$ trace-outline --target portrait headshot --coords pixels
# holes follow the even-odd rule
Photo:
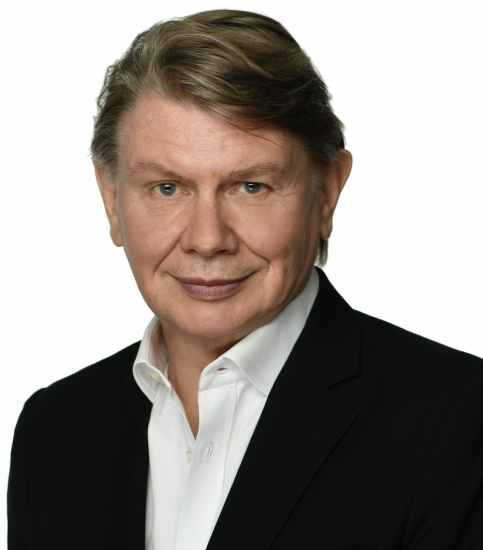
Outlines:
[[[122,23],[106,10],[83,17],[84,31],[71,39],[67,7],[41,55],[25,54],[15,71],[30,72],[28,92],[20,85],[11,116],[28,128],[30,107],[38,113],[35,138],[48,154],[36,157],[32,140],[21,146],[22,132],[12,134],[12,147],[24,151],[7,181],[23,202],[11,203],[10,230],[23,243],[7,249],[12,265],[23,262],[6,283],[12,381],[3,387],[10,414],[4,432],[5,537],[9,550],[285,550],[319,548],[326,550],[475,550],[483,548],[483,454],[482,221],[478,199],[482,198],[478,132],[465,137],[466,128],[483,123],[481,106],[470,124],[466,105],[477,105],[482,88],[474,53],[476,24],[462,14],[388,10],[382,2],[346,13],[339,5],[315,10],[248,4],[180,3],[179,9],[153,5],[135,14],[121,7]],[[41,67],[45,55],[59,78],[55,87]],[[48,109],[42,99],[55,95],[55,108]],[[450,33],[463,21],[455,47]]]

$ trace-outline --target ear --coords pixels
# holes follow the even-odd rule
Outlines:
[[[116,246],[123,246],[123,240],[119,220],[117,205],[117,189],[118,183],[111,176],[106,168],[98,163],[94,162],[94,167],[97,183],[103,200],[104,206],[110,225],[110,235],[113,242]]]
[[[341,192],[350,174],[352,166],[352,155],[348,150],[342,149],[339,153],[339,158],[324,169],[321,196],[321,221],[320,232],[321,238],[328,240],[332,231],[334,212]]]

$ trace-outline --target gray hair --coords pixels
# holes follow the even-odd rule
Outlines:
[[[235,125],[239,121],[284,129],[300,140],[305,147],[315,168],[337,161],[340,150],[344,148],[343,124],[332,111],[328,89],[310,59],[291,35],[279,22],[267,16],[247,11],[221,9],[201,12],[184,17],[159,22],[137,36],[122,57],[107,68],[101,92],[97,100],[97,112],[91,144],[91,158],[115,175],[118,163],[118,129],[122,116],[132,108],[140,94],[147,91],[154,91],[168,97],[189,101]],[[320,238],[316,260],[322,267],[327,261],[328,241]],[[319,178],[314,178],[319,191],[323,183]]]

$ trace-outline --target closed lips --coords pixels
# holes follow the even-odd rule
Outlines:
[[[178,279],[181,283],[193,285],[204,286],[221,286],[235,283],[240,282],[247,278],[249,276],[245,276],[237,279],[217,279],[207,280],[192,278],[180,278]]]

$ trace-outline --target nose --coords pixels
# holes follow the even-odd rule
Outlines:
[[[181,237],[180,241],[182,249],[186,252],[195,252],[204,257],[210,257],[222,253],[232,253],[236,252],[238,242],[235,234],[228,224],[223,211],[223,205],[213,196],[205,196],[196,198],[190,211],[188,223]]]

